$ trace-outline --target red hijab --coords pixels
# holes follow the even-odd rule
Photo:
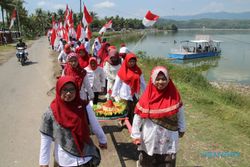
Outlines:
[[[64,48],[64,52],[67,54],[69,54],[71,52],[71,48],[70,44],[65,44]]]
[[[86,74],[86,70],[82,68],[81,68],[79,64],[78,65],[76,68],[73,68],[69,62],[67,61],[66,65],[64,69],[64,72],[65,76],[71,76],[75,77],[78,88],[80,89],[84,78]],[[73,57],[75,57],[77,60],[77,56],[76,53],[72,52],[68,55],[68,60]],[[79,62],[79,59],[78,60]]]
[[[168,72],[166,68],[162,66],[156,66],[152,71],[149,83],[147,86],[145,91],[140,98],[135,108],[135,113],[139,115],[142,118],[159,118],[168,117],[173,115],[177,113],[182,105],[181,98],[179,93],[172,81],[169,77]],[[166,77],[169,81],[167,87],[163,90],[158,90],[154,84],[155,81],[157,76],[161,71]]]
[[[94,71],[97,69],[98,65],[97,61],[95,57],[92,57],[89,59],[89,63],[88,68]],[[92,61],[95,62],[96,65],[94,69],[91,65],[91,63]]]
[[[76,49],[76,52],[78,57],[78,61],[81,68],[83,68],[87,67],[89,62],[89,58],[90,58],[83,44],[82,43],[79,47],[79,48]],[[83,51],[84,55],[85,56],[80,55],[80,51]]]
[[[110,45],[111,44],[104,42],[106,43],[102,43],[102,45],[97,54],[101,60],[100,62],[100,66],[103,67],[104,60],[108,57],[108,48]]]
[[[139,93],[140,89],[140,76],[142,73],[141,69],[137,66],[137,63],[133,68],[129,68],[128,65],[129,60],[133,58],[137,60],[136,55],[132,53],[128,53],[119,70],[117,74],[118,74],[119,78],[128,85],[129,85],[131,89],[131,93],[132,97],[135,93]]]
[[[55,119],[58,124],[63,127],[70,130],[74,139],[74,141],[80,154],[82,155],[83,153],[84,143],[89,143],[90,141],[90,131],[88,127],[88,124],[86,112],[86,103],[82,100],[80,99],[79,90],[76,85],[76,82],[74,77],[68,76],[64,76],[60,78],[59,78],[56,84],[56,95],[55,99],[51,102],[50,106],[52,110]],[[66,102],[61,99],[61,91],[62,87],[67,83],[72,83],[75,85],[76,89],[76,96],[74,100],[70,102]]]

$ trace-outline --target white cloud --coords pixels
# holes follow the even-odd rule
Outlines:
[[[114,3],[109,1],[104,1],[106,2],[102,2],[94,5],[94,8],[98,9],[103,8],[111,8],[115,6],[115,4]]]

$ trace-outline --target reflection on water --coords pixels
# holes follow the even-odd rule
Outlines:
[[[215,67],[217,67],[218,66],[220,57],[218,56],[214,57],[210,57],[202,58],[192,59],[184,60],[174,59],[170,60],[170,62],[176,64],[183,65],[191,67],[192,67],[209,66],[210,68]]]
[[[218,40],[222,40],[221,47],[222,52],[220,57],[186,60],[182,62],[178,61],[172,62],[175,63],[190,66],[199,66],[202,64],[210,65],[211,68],[204,72],[204,74],[209,80],[216,81],[227,81],[241,83],[250,84],[250,30],[191,30],[181,30],[176,33],[163,32],[157,33],[148,33],[144,38],[139,41],[132,42],[128,44],[128,48],[135,52],[141,51],[145,51],[148,56],[166,58],[171,49],[175,47],[180,41],[186,40],[190,40],[194,39],[195,35],[199,34],[210,35],[214,39]]]

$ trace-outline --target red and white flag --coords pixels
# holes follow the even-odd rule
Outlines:
[[[67,25],[68,21],[69,11],[68,5],[66,5],[66,9],[64,15],[64,26],[65,28],[69,25]]]
[[[91,26],[87,26],[86,30],[86,34],[88,39],[91,40],[92,34],[90,27]]]
[[[105,26],[107,29],[111,29],[112,27],[112,20],[109,21],[109,22],[105,24]]]
[[[57,30],[59,25],[58,24],[55,20],[54,17],[54,15],[52,15],[52,28],[56,30]]]
[[[80,41],[85,39],[86,35],[86,33],[84,27],[83,28],[81,23],[79,23],[77,27],[77,40],[79,40]]]
[[[73,25],[73,12],[74,11],[70,10],[68,17],[67,21],[68,19],[68,25],[69,27]]]
[[[93,19],[89,13],[85,5],[84,4],[84,8],[82,22],[84,26],[85,27],[89,25],[93,20]]]
[[[15,8],[12,13],[11,20],[9,28],[10,30],[14,24],[14,20],[15,21],[17,16],[17,12]]]
[[[151,13],[150,9],[145,16],[143,20],[143,25],[147,27],[152,26],[159,18],[159,16],[152,13]]]
[[[67,43],[69,40],[68,31],[65,29],[64,29],[63,34],[63,38]]]
[[[77,26],[76,37],[76,38],[78,41],[81,35],[82,31],[83,28],[81,23],[80,22]]]
[[[51,46],[54,46],[55,45],[56,35],[56,31],[53,27],[51,35]]]
[[[101,34],[101,35],[105,33],[107,29],[111,29],[112,27],[112,20],[111,20],[107,23],[100,29],[99,34]]]
[[[77,35],[75,30],[73,24],[71,24],[68,29],[68,36],[74,38],[76,38],[76,34]]]

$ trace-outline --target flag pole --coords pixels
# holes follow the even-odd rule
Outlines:
[[[140,41],[145,37],[146,33],[146,31],[144,29],[143,35],[136,43],[133,49],[132,48],[133,53],[134,51],[137,47]]]

